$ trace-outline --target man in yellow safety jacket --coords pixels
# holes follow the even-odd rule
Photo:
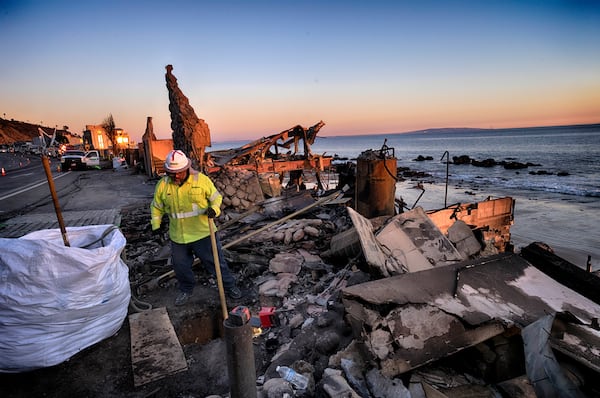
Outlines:
[[[151,224],[153,232],[159,232],[164,213],[169,216],[169,235],[171,242],[171,252],[174,272],[178,281],[180,291],[175,301],[175,305],[184,305],[189,299],[195,285],[195,278],[192,268],[194,256],[198,257],[212,275],[216,277],[215,266],[210,235],[209,218],[214,218],[220,215],[220,206],[222,202],[222,197],[209,177],[191,168],[191,161],[180,149],[168,152],[164,167],[167,175],[157,183],[151,205]],[[216,236],[217,246],[223,286],[228,296],[235,299],[243,296],[237,285],[222,254],[220,239]]]

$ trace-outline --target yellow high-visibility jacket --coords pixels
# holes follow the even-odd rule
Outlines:
[[[154,196],[151,206],[151,221],[152,231],[160,228],[161,221],[164,214],[169,215],[169,236],[172,241],[182,244],[193,242],[206,237],[210,235],[208,218],[205,214],[208,207],[212,207],[219,217],[222,197],[208,176],[190,168],[190,174],[187,180],[180,186],[176,184],[167,176],[163,177],[156,185]]]

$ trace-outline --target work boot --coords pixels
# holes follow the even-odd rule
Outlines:
[[[176,306],[180,306],[186,304],[188,301],[191,295],[191,293],[184,292],[180,292],[176,298],[175,300],[175,304]]]
[[[237,287],[235,286],[227,290],[227,294],[230,298],[234,299],[238,299],[242,297],[243,296],[241,290]]]

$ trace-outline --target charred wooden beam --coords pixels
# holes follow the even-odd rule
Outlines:
[[[224,151],[216,151],[208,153],[218,166],[229,165],[263,172],[282,172],[306,169],[319,171],[331,164],[332,158],[323,156],[314,156],[311,151],[310,145],[314,144],[318,131],[326,124],[322,120],[307,129],[299,125],[270,136],[261,138],[238,148]],[[302,141],[304,154],[299,153],[299,142]],[[288,153],[280,153],[279,148],[285,149]],[[295,149],[289,150],[293,142]]]
[[[333,158],[327,157],[314,157],[310,159],[306,159],[289,161],[281,160],[283,161],[268,161],[257,163],[239,164],[234,167],[241,168],[239,169],[253,170],[259,173],[269,172],[280,173],[296,170],[322,170],[330,166]],[[207,172],[210,173],[218,171],[220,167],[217,166],[213,167],[207,168]]]

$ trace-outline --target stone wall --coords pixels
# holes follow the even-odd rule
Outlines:
[[[242,212],[247,210],[257,203],[263,201],[265,197],[260,185],[257,173],[252,171],[233,167],[225,167],[210,176],[223,198],[222,210],[232,210],[238,212]]]

